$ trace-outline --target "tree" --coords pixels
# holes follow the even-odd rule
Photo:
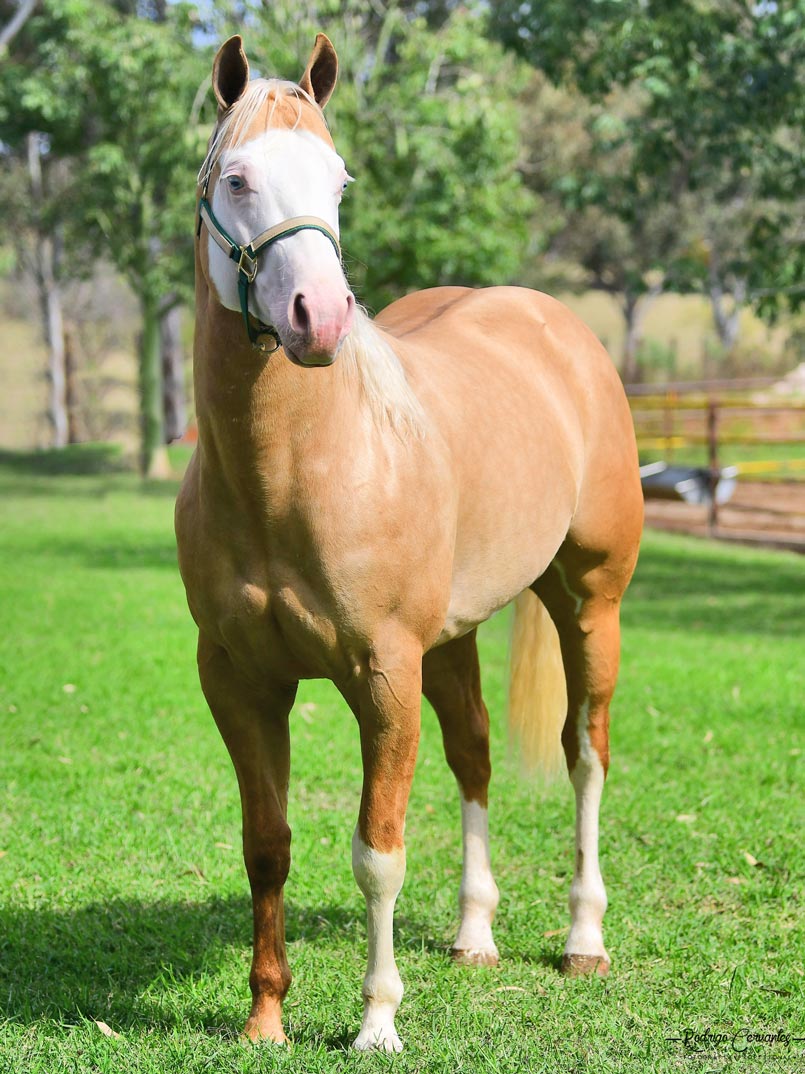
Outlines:
[[[172,307],[188,295],[193,276],[192,229],[197,162],[202,154],[203,136],[188,123],[192,105],[206,62],[190,44],[187,12],[175,7],[165,23],[130,17],[113,20],[104,35],[94,40],[84,57],[91,94],[103,102],[96,115],[97,129],[93,142],[82,161],[82,178],[87,187],[75,192],[75,216],[95,251],[104,251],[126,277],[140,300],[142,322],[139,355],[143,457],[143,472],[152,476],[166,472],[161,323]]]
[[[574,87],[602,107],[614,90],[628,89],[640,98],[640,108],[625,120],[624,139],[632,147],[631,175],[674,191],[677,197],[687,193],[728,216],[735,205],[735,184],[749,186],[755,199],[764,206],[747,228],[744,258],[748,273],[744,285],[769,313],[786,297],[796,301],[803,293],[796,284],[805,265],[805,240],[798,225],[805,168],[805,76],[805,7],[801,4],[751,3],[740,0],[602,0],[594,4],[579,4],[569,0],[504,0],[492,7],[494,30],[502,40],[555,81]]]
[[[551,86],[542,74],[535,73],[527,94],[533,102],[523,136],[528,155],[527,180],[543,202],[543,214],[550,222],[544,245],[527,278],[531,284],[578,290],[596,289],[608,293],[619,306],[625,325],[621,372],[627,382],[640,379],[639,355],[644,318],[654,300],[670,287],[680,286],[678,263],[686,256],[692,225],[683,203],[671,186],[647,179],[634,168],[634,150],[626,135],[627,123],[642,103],[630,90],[611,95],[605,105],[594,104],[572,89]]]
[[[159,327],[162,380],[163,415],[163,434],[166,444],[178,439],[185,433],[187,419],[184,351],[181,335],[183,306],[181,294],[175,293],[164,296],[160,306]],[[169,22],[169,9],[167,0],[115,0],[115,5],[118,10],[130,16],[139,16],[161,24]],[[197,18],[193,12],[193,21]]]
[[[139,353],[143,472],[152,475],[165,470],[159,319],[169,305],[188,292],[192,274],[192,231],[196,164],[202,152],[202,134],[189,126],[190,109],[207,62],[191,44],[191,10],[173,4],[164,23],[122,14],[109,5],[82,0],[44,0],[15,40],[11,60],[0,73],[0,137],[7,146],[18,144],[32,130],[47,134],[51,151],[69,160],[72,180],[55,210],[76,265],[90,265],[95,258],[109,259],[127,279],[140,300],[142,318]]]
[[[31,260],[40,300],[45,338],[49,353],[48,374],[50,389],[49,413],[53,434],[53,447],[60,448],[70,443],[67,401],[67,375],[65,338],[62,297],[59,279],[59,257],[62,244],[59,230],[48,226],[46,220],[47,202],[42,169],[43,139],[39,132],[30,131],[26,140],[27,166],[29,180],[30,214],[33,234]]]

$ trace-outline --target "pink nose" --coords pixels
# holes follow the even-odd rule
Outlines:
[[[296,291],[289,304],[289,323],[297,338],[293,348],[296,357],[306,365],[330,365],[334,359],[339,346],[350,330],[353,320],[355,301],[351,292],[327,291],[321,288],[311,288],[309,293]]]

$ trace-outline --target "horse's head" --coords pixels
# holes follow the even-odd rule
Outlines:
[[[306,365],[330,365],[351,326],[355,303],[342,271],[338,241],[338,206],[349,179],[343,160],[336,152],[321,110],[335,87],[338,59],[329,38],[320,33],[299,84],[265,79],[249,80],[249,67],[240,36],[231,37],[219,50],[213,66],[213,87],[219,106],[218,122],[199,178],[202,186],[200,240],[206,243],[208,280],[223,307],[247,313],[271,327],[291,359]],[[246,316],[246,329],[252,337],[256,331]]]

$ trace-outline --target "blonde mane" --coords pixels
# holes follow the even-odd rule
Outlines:
[[[403,367],[393,349],[362,307],[356,306],[352,329],[340,348],[337,361],[347,376],[358,381],[363,399],[375,420],[382,424],[389,424],[398,435],[413,435],[420,438],[424,433],[424,413],[420,403],[407,381]],[[289,129],[295,129],[301,120],[303,100],[311,104],[323,118],[323,113],[313,98],[294,82],[274,78],[251,80],[243,95],[218,121],[210,139],[206,156],[198,174],[198,181],[202,188],[206,185],[224,149],[240,144],[261,112],[266,108],[265,123],[267,127],[281,102],[295,100],[298,108],[295,124]]]
[[[390,344],[362,307],[358,306],[355,311],[352,328],[342,345],[336,361],[341,363],[347,377],[354,376],[359,382],[362,395],[374,418],[381,423],[388,423],[401,436],[412,435],[420,439],[424,434],[425,416],[421,405],[408,382],[402,364]]]

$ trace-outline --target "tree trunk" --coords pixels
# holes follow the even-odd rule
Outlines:
[[[626,324],[623,346],[621,376],[625,384],[637,383],[640,378],[640,369],[638,359],[638,353],[642,335],[642,319],[639,315],[639,297],[628,293],[624,296],[623,313]]]
[[[714,321],[720,342],[727,354],[731,353],[737,344],[740,332],[740,318],[747,295],[746,281],[740,278],[735,281],[732,290],[732,307],[727,308],[725,291],[718,273],[716,264],[711,259],[709,294]]]
[[[53,447],[62,448],[68,443],[68,422],[66,400],[66,385],[63,318],[61,292],[56,273],[57,247],[52,234],[43,230],[37,221],[35,236],[34,268],[42,315],[44,334],[49,353],[48,358],[49,402],[48,411],[53,430]],[[28,169],[34,214],[38,217],[44,202],[44,187],[42,171],[40,134],[32,131],[27,138]]]
[[[74,322],[67,320],[64,324],[65,389],[65,399],[68,428],[68,443],[73,444],[81,443],[87,439],[86,431],[80,408],[77,373],[79,348],[77,328]]]
[[[17,10],[13,16],[0,30],[0,56],[3,54],[13,39],[22,28],[27,20],[33,12],[36,5],[37,0],[21,0],[18,4]]]
[[[148,478],[162,478],[170,475],[170,466],[164,441],[163,422],[162,378],[158,300],[144,292],[142,299],[142,330],[139,343],[140,414],[141,418],[141,473]]]
[[[639,350],[643,335],[643,326],[646,314],[653,303],[663,292],[663,282],[651,286],[648,291],[638,294],[626,292],[623,297],[622,310],[626,324],[622,356],[621,378],[625,384],[638,383],[642,378],[642,371],[639,361]]]
[[[181,340],[182,307],[175,301],[175,297],[171,295],[169,308],[163,312],[160,318],[160,339],[163,385],[164,438],[167,443],[181,439],[185,432],[187,421],[184,364],[184,356]]]

